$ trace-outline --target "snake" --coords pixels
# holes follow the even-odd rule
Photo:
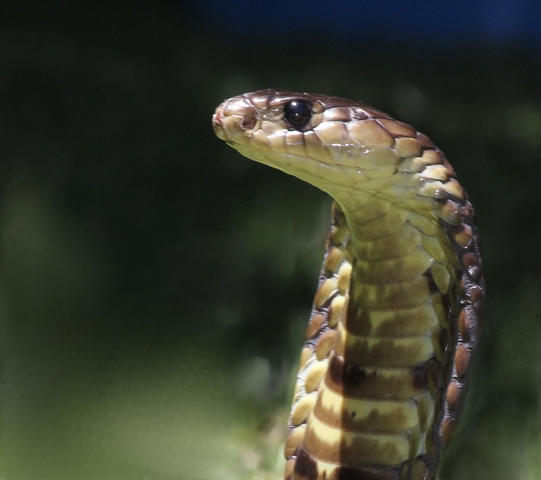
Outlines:
[[[232,97],[218,106],[212,120],[215,135],[248,158],[290,174],[322,190],[332,197],[331,226],[300,358],[285,445],[285,480],[432,480],[451,441],[464,407],[474,351],[478,341],[484,308],[485,286],[482,271],[479,236],[473,207],[452,166],[431,140],[414,128],[362,103],[332,96],[267,89]]]

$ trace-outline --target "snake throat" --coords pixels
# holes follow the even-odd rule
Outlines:
[[[217,136],[249,158],[287,172],[329,193],[333,197],[332,222],[300,361],[285,447],[287,480],[429,480],[435,478],[439,462],[455,431],[465,400],[470,367],[483,311],[484,292],[478,234],[473,208],[443,153],[425,136],[413,128],[361,103],[329,96],[264,90],[228,99],[218,107],[212,121]]]

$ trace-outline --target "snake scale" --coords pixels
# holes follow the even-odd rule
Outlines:
[[[434,480],[440,460],[453,434],[464,403],[469,368],[482,317],[484,293],[478,233],[473,209],[447,158],[423,133],[365,104],[329,96],[266,89],[224,100],[212,118],[216,135],[245,156],[295,176],[325,191],[333,198],[331,228],[300,361],[285,448],[287,480]]]

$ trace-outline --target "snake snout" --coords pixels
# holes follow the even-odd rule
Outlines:
[[[257,126],[258,122],[257,115],[258,111],[256,107],[242,96],[238,96],[225,101],[218,106],[213,116],[212,122],[215,133],[222,140],[235,143],[245,143],[250,132]]]

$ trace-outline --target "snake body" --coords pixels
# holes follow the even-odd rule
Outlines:
[[[301,356],[286,442],[286,480],[425,480],[435,478],[439,461],[454,432],[464,401],[469,368],[483,311],[484,292],[478,234],[473,209],[444,154],[422,133],[365,104],[335,97],[263,89],[226,100],[217,109],[212,119],[216,135],[247,157],[293,175],[327,192],[333,198],[332,223]]]

